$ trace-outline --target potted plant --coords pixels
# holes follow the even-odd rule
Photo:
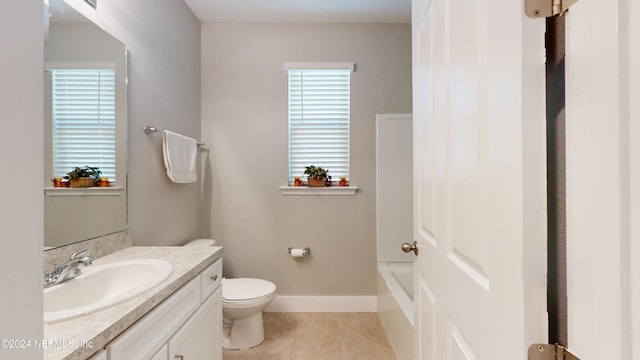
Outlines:
[[[92,187],[96,185],[100,179],[101,173],[98,167],[83,166],[85,167],[77,167],[72,171],[67,173],[70,183],[70,187]]]
[[[308,186],[313,187],[320,187],[325,186],[325,182],[328,178],[327,174],[329,170],[321,167],[317,167],[313,165],[305,167],[304,174],[308,176],[307,181]]]

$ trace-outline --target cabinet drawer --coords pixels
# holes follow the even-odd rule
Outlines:
[[[115,340],[107,348],[110,360],[121,360],[150,359],[199,307],[201,303],[201,277],[197,276],[168,298]]]
[[[201,301],[204,302],[215,290],[221,283],[222,279],[222,259],[218,259],[212,264],[208,267],[202,272],[202,297]]]

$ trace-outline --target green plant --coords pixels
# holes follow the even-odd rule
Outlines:
[[[94,179],[97,181],[99,180],[102,173],[98,167],[84,166],[86,167],[76,167],[73,171],[66,173],[70,179],[77,179],[83,177],[89,177]]]
[[[305,169],[304,174],[311,178],[320,179],[325,179],[330,178],[326,175],[329,171],[328,169],[324,169],[321,167],[317,167],[313,165],[305,167]]]

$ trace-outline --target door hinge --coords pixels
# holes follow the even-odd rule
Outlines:
[[[528,17],[535,18],[544,18],[562,14],[568,10],[570,6],[574,5],[578,0],[525,0],[525,13]]]
[[[577,357],[570,352],[563,346],[558,344],[553,345],[547,344],[534,344],[529,347],[528,352],[528,360],[581,360]]]

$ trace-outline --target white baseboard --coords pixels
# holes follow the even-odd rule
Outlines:
[[[377,312],[377,296],[279,296],[263,311],[270,312]]]

